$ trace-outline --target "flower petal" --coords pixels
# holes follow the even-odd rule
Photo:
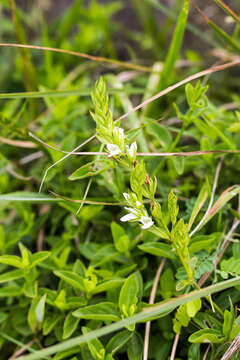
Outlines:
[[[129,194],[124,192],[123,195],[126,201],[128,201],[130,199],[130,195]]]
[[[141,227],[143,229],[147,229],[151,227],[153,224],[154,226],[154,223],[151,218],[152,217],[146,216],[142,216],[139,221],[143,224]]]
[[[117,145],[113,144],[107,144],[107,148],[110,153],[109,153],[108,157],[111,157],[119,154],[120,152],[121,154],[121,151],[119,147]]]
[[[129,213],[131,214],[124,215],[124,216],[120,218],[120,221],[125,222],[137,219],[137,216],[133,214]]]

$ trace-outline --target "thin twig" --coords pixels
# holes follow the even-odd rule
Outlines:
[[[214,199],[216,189],[218,181],[220,171],[222,166],[223,158],[223,156],[220,160],[216,170],[214,181],[212,189],[210,201],[208,206],[207,210],[204,215],[200,222],[198,224],[190,234],[190,237],[194,235],[199,229],[204,222],[208,215],[211,209]]]
[[[206,360],[207,359],[207,355],[211,347],[211,345],[209,344],[205,352],[202,360]]]
[[[175,358],[176,351],[179,339],[179,336],[181,335],[177,334],[176,333],[174,340],[172,349],[171,354],[170,360],[174,360]]]
[[[31,341],[22,347],[13,354],[9,359],[10,360],[14,360],[25,352],[28,348],[29,347],[34,343],[34,340],[31,340]]]
[[[163,258],[156,273],[153,285],[150,297],[149,304],[154,304],[156,294],[160,276],[161,274],[166,261],[166,260],[167,259]],[[149,339],[150,333],[151,321],[149,321],[146,323],[145,332],[144,345],[143,360],[147,360],[148,356]]]

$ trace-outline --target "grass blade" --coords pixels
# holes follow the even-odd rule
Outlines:
[[[205,15],[201,9],[195,4],[193,0],[190,0],[193,5],[205,20],[218,36],[219,38],[229,45],[234,49],[239,52],[240,52],[240,44],[234,39],[227,34],[222,28],[217,25]]]
[[[236,21],[239,23],[240,23],[240,17],[225,3],[223,2],[225,1],[219,0],[214,0],[224,11]]]
[[[55,97],[79,96],[90,96],[93,89],[89,89],[85,88],[87,89],[75,90],[58,90],[40,91],[28,92],[10,93],[0,94],[0,99],[17,99],[34,98]],[[144,91],[144,89],[138,88],[132,88],[128,87],[126,88],[122,87],[124,88],[112,88],[108,90],[109,94],[112,94],[123,93],[131,95],[132,94],[142,94]]]
[[[112,324],[90,332],[84,335],[79,336],[63,342],[38,351],[34,354],[23,356],[18,358],[18,360],[36,360],[41,359],[46,356],[69,349],[80,344],[88,342],[92,340],[121,329],[131,324],[134,324],[138,322],[142,322],[155,317],[159,316],[165,312],[173,310],[177,307],[190,301],[201,298],[226,289],[236,286],[240,284],[240,277],[236,277],[236,278],[218,283],[200,290],[194,291],[188,294],[185,294],[173,299],[168,300],[147,308],[139,313],[133,316],[128,318]]]
[[[189,0],[184,0],[183,6],[179,15],[177,23],[169,49],[167,55],[163,68],[159,82],[154,90],[159,91],[167,87],[171,81],[174,68],[176,62],[178,58],[187,22],[189,7]],[[148,109],[146,109],[146,115],[149,115],[149,112],[151,112],[151,109],[155,107],[155,104],[149,104]]]

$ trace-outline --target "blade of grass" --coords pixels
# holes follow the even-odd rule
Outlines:
[[[99,57],[78,52],[61,49],[50,47],[38,46],[34,45],[30,45],[11,43],[0,43],[0,47],[13,47],[31,49],[39,50],[50,51],[61,53],[74,56],[83,58],[99,62],[113,64],[111,65],[116,65],[121,67],[133,69],[138,71],[147,72],[152,72],[152,68],[127,62],[123,62],[115,59],[111,59],[103,57]]]
[[[168,300],[147,308],[135,315],[112,324],[90,332],[84,335],[79,336],[71,339],[49,347],[36,352],[35,354],[31,354],[26,356],[22,356],[17,360],[36,360],[41,359],[45,356],[69,349],[73,347],[90,341],[123,328],[132,324],[140,322],[144,322],[155,317],[159,316],[164,313],[168,311],[173,310],[177,307],[190,301],[211,295],[220,291],[239,285],[240,281],[240,277],[236,277],[236,278],[218,283],[200,290],[197,290],[190,293],[179,296],[179,297]]]
[[[168,86],[171,81],[175,65],[176,62],[179,56],[180,51],[187,22],[189,7],[189,0],[184,0],[184,2],[178,18],[177,22],[172,39],[164,64],[161,74],[159,82],[157,85],[156,90],[159,91],[163,89]],[[155,104],[150,103],[146,110],[147,117],[152,110],[155,106]]]
[[[224,11],[236,21],[239,23],[240,23],[240,17],[227,5],[224,1],[220,0],[214,0]]]
[[[198,37],[203,41],[213,46],[216,46],[217,44],[215,40],[208,35],[210,34],[203,33],[201,30],[197,29],[197,27],[190,24],[187,24],[186,27],[188,30]],[[173,11],[166,6],[160,3],[156,0],[143,0],[149,3],[156,9],[160,11],[167,16],[173,20],[175,20],[178,18],[177,17]]]
[[[28,92],[10,93],[0,94],[0,99],[15,99],[34,98],[55,97],[79,96],[90,96],[93,89],[89,89],[85,88],[87,89],[75,90],[58,90],[42,91]],[[108,92],[111,94],[121,93],[123,92],[130,95],[133,94],[137,95],[138,94],[142,94],[144,91],[144,89],[138,88],[122,87],[124,88],[110,88]]]
[[[214,31],[218,36],[219,38],[229,45],[234,49],[239,52],[240,52],[240,44],[233,38],[228,35],[222,28],[217,25],[205,15],[203,11],[197,6],[193,0],[190,0],[193,5],[204,19]]]

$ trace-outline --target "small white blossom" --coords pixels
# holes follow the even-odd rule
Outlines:
[[[119,219],[121,220],[119,221],[125,222],[133,220],[136,220],[137,218],[137,216],[131,213],[128,213],[130,214],[125,215]]]
[[[136,141],[134,142],[130,145],[130,148],[127,144],[126,147],[127,153],[133,162],[134,161],[135,161],[137,149],[137,145]]]
[[[117,155],[121,153],[121,150],[118,145],[112,144],[107,144],[107,148],[109,152],[109,153],[108,157],[112,157]]]
[[[154,223],[151,218],[152,217],[146,216],[142,216],[139,221],[143,224],[141,227],[143,229],[147,229],[151,227]]]
[[[124,207],[126,210],[133,214],[137,216],[140,216],[141,215],[141,211],[137,209],[126,207]]]

